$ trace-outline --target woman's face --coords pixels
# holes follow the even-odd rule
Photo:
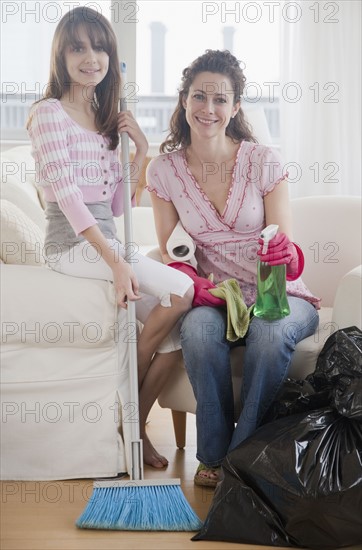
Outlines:
[[[218,135],[225,135],[225,131],[230,121],[230,118],[235,116],[240,107],[240,102],[234,104],[234,92],[232,88],[231,82],[227,76],[218,73],[206,72],[197,74],[189,90],[188,96],[182,101],[186,112],[186,119],[190,127],[191,132],[201,137],[212,137]]]
[[[100,44],[92,44],[84,27],[80,26],[77,33],[80,41],[75,45],[70,44],[66,46],[65,53],[65,62],[68,73],[72,83],[87,87],[94,87],[102,81],[108,72],[109,64],[109,56]]]

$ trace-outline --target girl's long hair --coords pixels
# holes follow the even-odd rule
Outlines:
[[[84,28],[89,38],[93,48],[101,45],[109,57],[109,69],[104,79],[96,86],[93,98],[89,98],[95,113],[95,123],[98,131],[110,139],[109,149],[114,150],[118,146],[119,138],[117,127],[117,120],[119,93],[121,80],[117,48],[116,36],[108,20],[101,14],[87,7],[77,7],[65,15],[60,21],[55,32],[52,44],[49,81],[43,97],[37,102],[49,99],[61,99],[65,92],[71,89],[72,84],[65,63],[65,50],[69,45],[76,46],[80,43],[78,32],[80,27]],[[31,114],[27,124],[27,129],[31,122]]]
[[[238,60],[227,50],[224,51],[207,49],[204,55],[199,56],[189,67],[183,69],[181,85],[179,91],[178,103],[170,121],[170,132],[166,139],[160,146],[160,152],[164,153],[187,147],[191,144],[190,128],[186,118],[185,108],[183,106],[183,100],[187,98],[191,86],[196,76],[202,72],[208,72],[221,74],[229,78],[234,95],[234,104],[240,101],[245,85],[246,79],[241,68]],[[233,119],[232,117],[226,129],[226,135],[236,142],[246,141],[257,142],[256,138],[253,135],[250,126],[246,121],[241,107]]]

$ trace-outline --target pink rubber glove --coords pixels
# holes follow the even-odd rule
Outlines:
[[[292,281],[298,278],[302,274],[304,267],[304,256],[302,251],[299,246],[289,240],[289,238],[283,233],[277,233],[275,237],[269,241],[268,246],[267,254],[262,254],[263,239],[259,239],[258,243],[262,246],[257,253],[259,255],[260,261],[267,263],[272,266],[286,264],[286,279]]]
[[[195,268],[189,264],[187,264],[180,262],[173,262],[168,264],[168,266],[178,270],[188,275],[194,282],[194,292],[193,307],[202,306],[202,305],[215,307],[222,306],[226,304],[225,300],[219,298],[214,296],[208,292],[208,288],[209,289],[217,287],[209,280],[205,278],[199,277]]]

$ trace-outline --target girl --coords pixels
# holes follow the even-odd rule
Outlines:
[[[203,307],[194,308],[186,316],[181,327],[181,343],[186,367],[197,402],[197,454],[200,464],[195,476],[195,484],[215,486],[220,476],[220,465],[228,451],[250,436],[259,425],[286,376],[296,343],[312,334],[318,325],[318,299],[312,296],[299,277],[303,267],[302,251],[293,243],[287,179],[278,154],[270,148],[257,144],[245,120],[240,103],[246,79],[236,58],[227,51],[208,51],[184,70],[177,107],[171,119],[169,136],[161,146],[162,154],[148,165],[148,188],[152,192],[152,198],[160,247],[164,262],[170,263],[165,244],[179,219],[196,244],[197,272],[189,265],[178,262],[170,265],[194,278],[195,302],[204,303]],[[278,223],[280,233],[269,243],[268,254],[260,256],[261,260],[287,265],[287,289],[291,314],[285,318],[270,322],[254,317],[244,338],[232,345],[246,345],[243,363],[242,413],[235,428],[230,358],[230,344],[226,339],[226,314],[224,309],[207,307],[213,304],[204,290],[212,284],[201,282],[213,272],[215,283],[231,278],[237,279],[248,307],[256,300],[256,261],[261,252],[257,238],[264,226]]]
[[[118,113],[120,74],[115,35],[108,21],[100,14],[88,8],[78,7],[62,18],[55,32],[52,47],[49,85],[44,98],[35,104],[30,114],[28,128],[32,144],[32,150],[46,202],[47,225],[45,247],[48,263],[54,270],[74,276],[113,280],[117,303],[122,308],[126,308],[128,299],[136,301],[137,318],[145,324],[138,343],[141,436],[144,444],[144,462],[155,467],[167,466],[167,460],[158,454],[145,434],[145,424],[149,411],[169,373],[169,366],[180,346],[178,332],[169,333],[181,315],[189,309],[193,296],[192,279],[138,254],[133,255],[133,270],[124,258],[126,250],[117,239],[113,217],[123,214],[123,190],[120,161],[119,133],[126,131],[135,144],[134,172],[139,174],[148,148],[146,138],[130,112]],[[89,242],[95,249],[96,262],[89,252]],[[138,181],[134,179],[131,190],[134,195]]]

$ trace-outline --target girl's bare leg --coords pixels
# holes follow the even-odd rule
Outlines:
[[[145,432],[146,421],[151,408],[162,389],[169,375],[176,360],[180,357],[181,351],[159,354],[155,352],[161,343],[172,329],[180,317],[191,308],[194,291],[192,286],[183,297],[171,295],[171,307],[165,307],[161,305],[156,305],[147,318],[138,341],[137,351],[140,415],[140,435],[143,441],[143,455],[145,464],[158,468],[162,468],[168,464],[167,459],[159,454],[153,446]]]
[[[144,463],[152,466],[156,468],[161,468],[168,465],[168,460],[157,452],[146,434],[145,426],[148,415],[152,407],[173,369],[182,356],[181,350],[163,354],[156,353],[152,362],[143,380],[140,390],[139,398],[140,414],[140,436],[143,441],[143,453]]]
[[[171,307],[165,307],[160,305],[156,305],[149,315],[145,323],[138,342],[138,349],[137,353],[138,367],[139,387],[141,387],[145,376],[151,364],[152,359],[156,351],[163,340],[174,326],[179,318],[190,309],[193,297],[193,287],[191,287],[182,298],[175,295],[171,295]]]

